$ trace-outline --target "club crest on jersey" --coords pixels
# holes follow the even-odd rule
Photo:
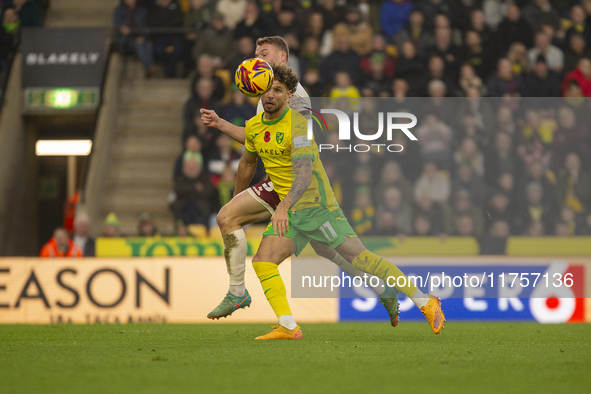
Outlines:
[[[270,132],[268,131],[266,131],[264,135],[264,140],[265,142],[269,142],[270,140]]]
[[[284,133],[282,132],[277,132],[276,135],[276,141],[279,145],[280,144],[283,142],[284,138]]]

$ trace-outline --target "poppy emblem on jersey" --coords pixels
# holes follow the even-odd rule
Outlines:
[[[266,131],[264,135],[264,140],[265,142],[269,142],[270,140],[270,132],[268,131]]]
[[[279,145],[280,144],[283,142],[284,138],[284,133],[282,132],[277,132],[276,135],[276,141]]]

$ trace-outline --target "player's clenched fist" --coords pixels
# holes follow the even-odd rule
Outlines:
[[[215,111],[207,109],[202,108],[201,110],[200,108],[201,119],[205,126],[210,127],[217,128],[219,120],[219,116],[217,115]]]

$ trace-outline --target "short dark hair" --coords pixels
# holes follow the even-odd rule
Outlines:
[[[286,53],[286,60],[288,60],[289,56],[289,48],[287,43],[282,37],[278,36],[269,36],[267,37],[262,37],[258,39],[257,38],[256,45],[257,47],[265,44],[270,44],[274,46],[281,51],[287,52]]]
[[[279,82],[285,84],[286,88],[293,93],[295,92],[299,81],[296,75],[291,68],[284,64],[275,64],[273,66],[274,80]]]

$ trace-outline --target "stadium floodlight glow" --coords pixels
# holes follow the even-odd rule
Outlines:
[[[38,140],[36,143],[36,156],[87,156],[91,153],[92,144],[92,140]]]

